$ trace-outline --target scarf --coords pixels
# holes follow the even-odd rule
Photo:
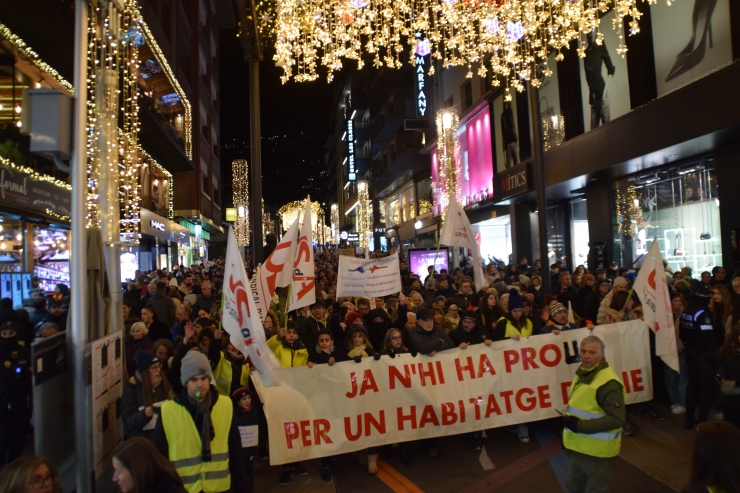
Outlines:
[[[317,343],[315,350],[316,350],[316,353],[320,354],[324,351],[323,350]],[[335,347],[333,344],[329,349],[328,354],[330,354],[331,355],[334,351]]]
[[[200,434],[202,445],[202,460],[209,463],[212,459],[211,450],[212,431],[211,408],[211,403],[212,399],[210,390],[208,390],[202,400],[199,402],[191,398],[190,395],[187,396],[188,402],[196,407],[196,417],[195,421],[197,427],[197,416],[201,414],[202,420]]]
[[[362,345],[354,347],[348,352],[348,356],[351,358],[358,356],[364,357],[368,357],[368,355],[365,350],[366,350],[366,346],[367,345],[363,344]]]

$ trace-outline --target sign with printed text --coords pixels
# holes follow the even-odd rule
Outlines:
[[[587,328],[559,333],[534,336],[526,339],[498,341],[488,347],[483,344],[440,352],[432,357],[401,354],[392,359],[386,356],[377,361],[372,358],[312,367],[282,368],[275,371],[275,386],[266,388],[258,378],[253,379],[265,408],[268,424],[271,465],[281,464],[341,454],[394,443],[458,434],[557,417],[566,410],[570,386],[580,362],[577,357],[581,341],[591,333]],[[624,383],[628,404],[649,401],[653,396],[648,329],[640,320],[594,328],[593,334],[604,340],[606,360]]]
[[[399,292],[402,289],[398,254],[379,259],[370,259],[358,258],[341,255],[339,259],[337,291],[337,296],[360,296],[369,298],[385,296]]]
[[[531,177],[530,162],[526,161],[507,170],[499,172],[494,179],[494,196],[499,200],[505,200],[530,191],[533,189],[533,181]]]

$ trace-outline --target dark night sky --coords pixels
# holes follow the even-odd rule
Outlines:
[[[326,172],[323,147],[330,132],[330,117],[332,110],[332,97],[338,83],[327,84],[323,78],[310,82],[281,84],[279,77],[283,71],[275,66],[272,57],[274,51],[266,47],[263,61],[260,66],[262,155],[263,197],[267,205],[279,207],[289,201],[305,198],[308,193],[312,193],[312,200],[326,200]],[[249,141],[249,110],[248,63],[244,61],[243,51],[234,30],[222,30],[220,38],[221,134],[221,156],[224,206],[231,206],[231,163],[233,159],[246,158],[251,163]]]

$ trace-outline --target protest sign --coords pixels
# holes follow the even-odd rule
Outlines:
[[[370,447],[441,436],[458,434],[557,417],[565,411],[570,384],[580,363],[575,359],[582,339],[591,334],[587,328],[554,334],[540,335],[520,340],[497,341],[490,348],[482,344],[440,352],[432,357],[404,354],[395,357],[365,358],[359,363],[351,361],[312,367],[282,368],[275,371],[276,386],[266,388],[257,376],[254,381],[267,415],[271,464],[282,464],[362,450]],[[593,334],[605,341],[607,361],[624,382],[628,405],[652,399],[650,352],[647,327],[641,320],[595,328]]]
[[[355,249],[353,248],[337,248],[336,251],[338,256],[347,256],[354,257],[355,255]]]
[[[358,296],[370,298],[385,296],[402,291],[398,254],[379,259],[370,259],[339,256],[337,291],[337,296]]]

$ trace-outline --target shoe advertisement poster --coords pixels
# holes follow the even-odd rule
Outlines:
[[[658,96],[662,96],[695,80],[731,62],[732,56],[729,0],[681,0],[668,6],[664,0],[650,6],[651,12]]]
[[[617,13],[613,10],[600,19],[599,32],[589,32],[581,42],[581,48],[585,50],[585,57],[580,58],[581,87],[583,104],[584,120],[584,127],[586,131],[591,130],[631,111],[627,65],[626,60],[617,50],[620,44],[619,36],[621,32],[612,28]],[[599,35],[603,36],[599,44]]]

